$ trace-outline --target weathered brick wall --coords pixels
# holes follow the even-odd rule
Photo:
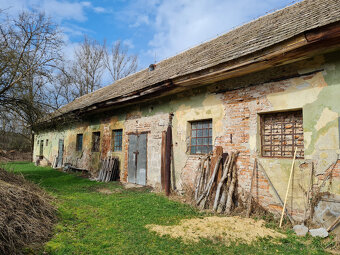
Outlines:
[[[277,83],[270,83],[259,86],[254,86],[238,90],[230,91],[223,94],[224,98],[223,103],[225,107],[225,135],[216,141],[216,145],[221,145],[224,149],[224,151],[236,150],[240,151],[240,153],[237,161],[238,173],[239,194],[244,195],[244,191],[249,191],[251,176],[255,158],[258,157],[256,148],[250,148],[250,135],[258,132],[258,112],[271,111],[271,104],[266,98],[267,94],[283,91],[290,86],[289,82],[279,82]],[[255,194],[255,197],[261,205],[267,208],[276,210],[279,206],[275,199],[269,191],[270,187],[267,180],[260,170],[258,173],[252,193]]]
[[[294,78],[276,82],[272,82],[225,92],[222,95],[222,103],[224,107],[223,131],[223,135],[216,137],[214,145],[223,147],[223,152],[234,150],[238,150],[240,153],[237,161],[238,175],[238,191],[242,198],[246,198],[246,194],[250,188],[251,178],[255,157],[265,166],[267,172],[283,200],[284,198],[288,180],[282,177],[288,174],[279,171],[274,174],[272,173],[276,166],[280,167],[283,163],[289,170],[292,159],[270,159],[261,157],[259,129],[260,119],[258,114],[279,110],[274,107],[269,99],[269,96],[281,93],[285,93],[289,94],[295,87],[297,83],[312,82],[316,79],[315,74],[298,78]],[[295,168],[296,173],[294,177],[293,191],[289,194],[287,207],[291,215],[295,216],[296,219],[301,219],[304,213],[304,209],[303,205],[304,195],[300,186],[306,186],[306,176],[309,176],[312,162],[316,165],[316,160],[310,158],[296,161]],[[272,189],[259,167],[252,193],[257,201],[264,207],[277,214],[281,212],[282,208],[274,194]],[[191,178],[197,170],[199,159],[194,157],[189,156],[184,168],[182,170],[182,181],[187,182],[188,176]],[[296,104],[288,104],[281,110],[287,110],[303,108],[297,99]],[[336,176],[338,170],[334,170],[333,176]],[[273,164],[272,168],[267,166]]]
[[[160,174],[161,164],[161,154],[162,132],[166,130],[168,126],[169,118],[169,113],[164,113],[166,114],[160,113],[162,114],[156,114],[152,116],[143,117],[141,114],[128,117],[124,124],[124,129],[123,138],[125,141],[123,151],[124,149],[125,159],[123,169],[121,176],[121,181],[127,182],[128,178],[128,135],[132,133],[138,133],[147,132],[147,185],[150,185],[157,189],[161,189],[161,178]]]

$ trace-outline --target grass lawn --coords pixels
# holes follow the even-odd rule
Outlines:
[[[324,254],[321,240],[309,237],[298,238],[290,231],[286,231],[287,238],[274,242],[267,239],[259,240],[251,245],[241,244],[234,244],[228,247],[220,243],[202,239],[199,243],[185,243],[178,239],[173,239],[169,237],[161,237],[145,228],[145,225],[150,224],[170,225],[175,224],[184,219],[205,216],[189,206],[169,200],[165,197],[146,190],[126,190],[118,183],[99,183],[90,181],[74,175],[60,172],[48,167],[36,167],[31,163],[17,163],[5,164],[5,169],[11,169],[22,174],[28,179],[38,184],[56,198],[55,202],[59,213],[59,222],[56,226],[54,236],[44,247],[44,254]],[[98,192],[99,188],[106,188],[116,192],[109,195]]]

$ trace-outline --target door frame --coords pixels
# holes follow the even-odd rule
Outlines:
[[[134,135],[139,136],[141,134],[146,134],[146,165],[145,184],[146,182],[145,186],[147,186],[148,174],[148,134],[152,132],[150,131],[144,131],[142,132],[127,132],[124,134],[128,135],[128,142],[127,155],[127,159],[126,159],[128,164],[127,165],[127,173],[128,175],[129,163],[129,150],[130,144],[129,135]],[[127,174],[127,182],[129,182],[129,178]],[[137,161],[136,163],[136,168],[137,166]],[[136,180],[138,178],[135,178],[135,182]],[[138,162],[138,158],[137,156],[137,160]],[[137,169],[136,170],[137,172]]]

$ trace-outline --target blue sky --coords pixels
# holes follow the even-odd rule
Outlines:
[[[139,55],[139,69],[147,67],[151,63],[167,58],[217,36],[227,32],[233,28],[241,25],[275,10],[280,9],[297,1],[289,0],[223,0],[114,0],[90,1],[60,0],[0,0],[0,9],[6,9],[11,14],[15,14],[23,10],[32,8],[43,11],[59,23],[64,33],[67,44],[65,52],[71,59],[73,50],[83,38],[83,33],[99,41],[106,39],[107,44],[111,44],[117,40],[121,40],[125,45],[129,46],[129,51]]]

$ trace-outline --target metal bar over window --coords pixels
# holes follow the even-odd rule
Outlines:
[[[197,121],[191,122],[191,126],[190,147],[190,153],[193,154],[206,154],[211,152],[212,150],[212,120],[203,120],[201,121]]]
[[[284,158],[292,158],[294,154],[295,148],[297,148],[297,158],[304,158],[304,145],[303,122],[302,110],[294,111],[264,114],[261,115],[261,152],[263,157]]]
[[[113,147],[113,151],[122,151],[122,129],[118,129],[120,130],[113,130],[113,134],[112,136],[113,142],[112,140]]]

